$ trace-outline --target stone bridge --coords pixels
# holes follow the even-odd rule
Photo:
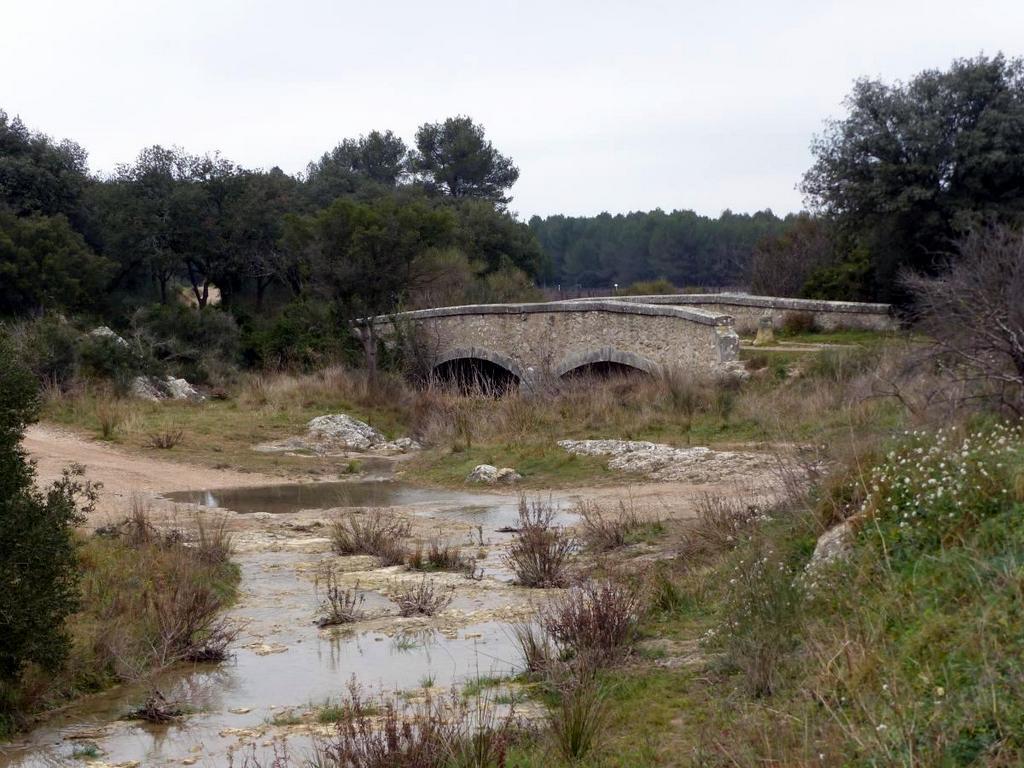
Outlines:
[[[817,329],[824,331],[843,329],[882,331],[894,330],[898,324],[889,304],[801,299],[764,296],[740,293],[707,293],[703,294],[676,294],[615,297],[616,301],[645,304],[683,306],[717,314],[724,314],[733,318],[735,328],[740,335],[757,331],[759,321],[768,316],[776,328],[784,326],[787,318],[794,315],[805,315]],[[569,300],[576,302],[607,301],[607,298]]]
[[[529,387],[551,377],[561,378],[583,372],[639,370],[650,374],[677,368],[705,375],[722,373],[737,365],[739,344],[730,315],[687,307],[605,300],[601,301],[472,305],[420,310],[372,319],[385,344],[398,328],[406,335],[414,334],[419,350],[437,376],[463,378],[468,375]]]

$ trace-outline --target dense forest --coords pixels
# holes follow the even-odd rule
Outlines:
[[[781,219],[768,210],[749,215],[725,211],[716,220],[688,210],[678,210],[667,213],[659,209],[648,213],[638,212],[615,216],[605,213],[592,217],[567,217],[561,215],[531,218],[529,225],[538,238],[549,265],[548,279],[566,289],[585,287],[607,288],[617,283],[624,286],[640,281],[666,280],[677,286],[715,287],[744,285],[748,282],[751,258],[756,245],[764,239],[778,236],[788,228],[788,219]]]

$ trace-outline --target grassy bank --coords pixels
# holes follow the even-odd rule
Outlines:
[[[363,372],[336,367],[305,375],[278,374],[247,377],[234,389],[204,403],[152,403],[116,398],[103,388],[80,388],[69,393],[51,393],[43,413],[47,420],[137,451],[148,451],[168,459],[275,474],[334,476],[349,473],[348,459],[291,457],[252,451],[254,444],[304,433],[306,422],[319,414],[344,412],[372,424],[390,437],[412,435],[428,448],[405,467],[411,480],[444,485],[460,485],[471,468],[480,462],[513,467],[525,476],[524,487],[540,488],[610,480],[602,461],[569,457],[556,444],[559,439],[613,438],[708,446],[828,439],[854,432],[889,430],[902,422],[908,410],[890,397],[878,397],[879,370],[896,367],[903,342],[886,338],[883,342],[804,352],[744,351],[750,376],[746,382],[722,383],[680,371],[657,377],[615,377],[603,380],[561,382],[537,395],[513,394],[498,400],[484,393],[462,394],[441,388],[414,388],[390,373],[371,384]],[[154,437],[176,435],[172,448],[156,449]]]
[[[888,441],[849,472],[758,516],[739,537],[721,535],[728,519],[707,513],[679,546],[679,556],[658,575],[641,635],[669,647],[686,640],[686,655],[640,653],[630,667],[601,675],[605,693],[604,738],[579,766],[941,765],[1011,766],[1024,762],[1024,687],[1019,665],[1024,652],[1024,443],[1020,430],[991,424],[973,428],[923,432]],[[818,534],[841,518],[854,520],[848,557],[808,567]],[[508,764],[522,767],[561,764],[542,743],[523,750]]]
[[[238,579],[237,567],[230,562],[230,542],[219,526],[194,520],[179,530],[161,531],[151,525],[138,505],[132,517],[93,535],[81,535],[77,543],[82,592],[79,610],[66,623],[72,649],[61,671],[54,674],[29,665],[22,673],[18,686],[0,691],[0,736],[26,725],[32,716],[65,703],[81,695],[99,691],[122,682],[137,681],[155,671],[182,661],[215,661],[224,657],[232,632],[221,622],[220,613],[234,600]]]

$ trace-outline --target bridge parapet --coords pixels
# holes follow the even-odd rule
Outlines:
[[[850,329],[883,331],[895,329],[898,324],[890,305],[879,303],[833,301],[764,296],[741,293],[710,293],[706,294],[650,295],[613,297],[614,301],[659,306],[682,306],[732,316],[737,331],[743,333],[756,331],[759,319],[768,315],[776,327],[780,327],[789,313],[807,314],[812,317],[815,325],[822,330]],[[597,298],[568,299],[565,303],[606,302],[609,298]]]

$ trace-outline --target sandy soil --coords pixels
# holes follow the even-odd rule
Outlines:
[[[124,508],[126,500],[133,492],[158,493],[179,490],[238,487],[282,482],[281,478],[256,473],[214,469],[125,452],[113,446],[88,439],[52,426],[34,425],[27,429],[23,442],[24,447],[36,464],[40,485],[47,484],[59,478],[64,468],[73,463],[84,465],[89,480],[102,484],[96,515],[105,517]]]

